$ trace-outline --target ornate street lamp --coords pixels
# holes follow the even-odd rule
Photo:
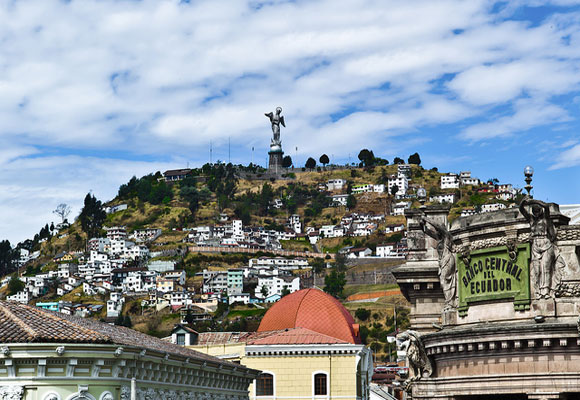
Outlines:
[[[532,178],[534,171],[533,167],[529,165],[527,165],[524,169],[525,181],[527,185],[525,187],[528,193],[528,196],[531,197],[531,191],[533,187],[532,185],[531,187]]]

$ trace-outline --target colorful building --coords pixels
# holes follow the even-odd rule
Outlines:
[[[361,343],[358,326],[351,315],[337,299],[317,289],[304,289],[284,297],[265,314],[257,332],[192,333],[194,345],[187,347],[228,360],[240,363],[249,368],[261,370],[262,374],[250,385],[250,398],[255,400],[266,399],[347,399],[357,400],[369,398],[369,384],[372,374],[372,355],[370,350]],[[177,327],[179,335],[187,332]],[[185,343],[192,339],[182,338]]]

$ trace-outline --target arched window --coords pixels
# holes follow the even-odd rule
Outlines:
[[[324,395],[328,395],[328,383],[327,374],[325,373],[315,373],[314,376],[314,394],[315,396]]]
[[[274,378],[273,374],[267,373],[261,373],[256,380],[256,396],[273,396],[274,392]]]

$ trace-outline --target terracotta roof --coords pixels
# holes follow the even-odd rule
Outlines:
[[[278,330],[273,332],[269,331],[270,332],[209,332],[199,333],[197,345],[233,344],[240,343],[245,343],[250,341],[255,340],[275,334],[279,332]]]
[[[270,308],[261,321],[258,332],[281,330],[301,327],[351,343],[361,344],[358,330],[359,326],[355,323],[354,319],[342,304],[332,296],[317,289],[303,289],[288,295],[284,297]]]
[[[157,338],[123,327],[111,325],[93,320],[61,314],[15,302],[0,301],[0,343],[8,344],[13,343],[80,343],[113,344],[134,347],[178,355],[185,357],[218,363],[230,364],[217,358],[180,346],[165,342]]]
[[[270,335],[263,338],[253,340],[248,342],[249,345],[266,345],[289,344],[348,344],[348,342],[304,328],[294,328]]]

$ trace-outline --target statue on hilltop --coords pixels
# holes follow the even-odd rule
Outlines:
[[[284,116],[281,115],[282,109],[281,107],[277,107],[275,113],[270,112],[264,114],[270,119],[273,135],[272,144],[280,145],[280,123],[284,127],[286,127],[285,124]]]

